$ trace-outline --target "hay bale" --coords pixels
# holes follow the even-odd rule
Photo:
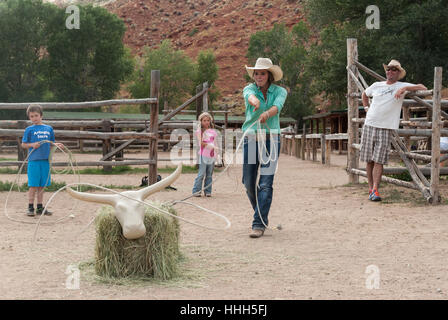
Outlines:
[[[97,275],[104,277],[120,278],[125,277],[148,277],[161,280],[166,280],[171,278],[177,274],[180,255],[179,244],[179,225],[178,220],[149,207],[146,208],[144,220],[146,229],[146,233],[143,237],[133,240],[126,239],[122,233],[122,227],[114,215],[114,209],[109,206],[103,206],[95,220],[96,228],[95,271]],[[175,210],[169,206],[163,208],[173,214],[176,214]]]

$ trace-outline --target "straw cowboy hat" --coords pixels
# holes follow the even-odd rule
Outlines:
[[[274,81],[278,81],[282,79],[283,75],[283,73],[281,69],[278,65],[274,65],[270,59],[268,58],[258,58],[254,67],[249,67],[246,65],[245,67],[250,77],[253,78],[254,70],[266,70],[270,71],[273,75],[274,77]]]
[[[389,63],[388,65],[383,64],[384,69],[386,72],[387,67],[396,67],[400,72],[398,79],[399,80],[405,77],[406,73],[405,69],[402,68],[400,62],[399,62],[396,60],[392,59]]]

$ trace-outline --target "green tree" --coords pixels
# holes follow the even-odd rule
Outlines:
[[[281,114],[299,118],[312,113],[311,92],[311,79],[306,69],[308,51],[307,46],[310,36],[310,32],[303,21],[294,26],[289,32],[284,24],[277,24],[270,30],[257,32],[251,36],[247,56],[250,64],[253,65],[258,57],[269,57],[273,63],[281,66],[284,74],[280,84],[288,88],[289,93]]]
[[[128,50],[123,46],[122,39],[125,29],[123,22],[103,8],[90,6],[80,7],[80,29],[67,30],[65,8],[60,8],[52,4],[44,3],[40,0],[4,0],[0,4],[0,101],[6,102],[65,101],[77,101],[107,99],[112,98],[128,75],[132,74],[133,61]],[[2,110],[0,116],[10,119],[25,116],[23,111]]]
[[[43,73],[45,66],[45,58],[44,54],[47,41],[47,37],[45,33],[46,22],[45,18],[51,9],[51,5],[44,4],[40,1],[28,0],[9,0],[0,3],[0,101],[5,102],[13,102],[40,101],[46,89],[45,79]],[[21,118],[27,118],[22,110],[2,110],[1,117],[6,119]]]
[[[364,13],[372,1],[364,0],[344,0],[331,2],[323,0],[307,0],[305,5],[308,18],[314,30],[319,36],[319,41],[313,44],[310,51],[309,68],[316,90],[323,92],[331,99],[336,109],[346,106],[346,38],[357,38],[359,58],[362,63],[380,74],[385,75],[381,63],[387,63],[392,59],[398,59],[408,72],[404,81],[423,84],[432,88],[433,80],[434,66],[447,66],[446,54],[448,47],[448,26],[444,23],[448,20],[447,0],[434,0],[418,1],[404,0],[392,1],[381,0],[374,2],[380,12],[380,29],[367,29],[366,20],[369,14]],[[365,75],[366,80],[370,83],[377,80]],[[444,81],[448,80],[448,74],[444,72]]]
[[[29,99],[40,99],[44,86],[44,80],[41,76],[41,72],[44,66],[42,52],[45,47],[46,39],[43,26],[46,22],[43,18],[48,8],[39,1],[27,0],[19,1],[6,1],[0,4],[0,84],[0,89],[3,94],[0,98],[3,101],[25,101]]]
[[[197,59],[197,65],[195,85],[200,85],[204,83],[204,82],[208,82],[209,89],[209,99],[211,105],[219,97],[220,93],[214,84],[218,77],[218,66],[216,62],[216,58],[212,50],[205,50],[199,52]]]
[[[110,13],[104,8],[89,5],[80,7],[80,29],[68,29],[65,25],[65,20],[68,16],[63,9],[52,17],[48,32],[50,35],[49,44],[47,48],[49,56],[47,78],[55,99],[61,101],[86,101],[110,99],[119,91],[121,85],[133,72],[133,60],[128,49],[124,47],[122,40],[125,30],[124,24],[117,16]]]
[[[169,107],[175,107],[182,102],[182,99],[191,94],[195,83],[195,65],[191,60],[182,50],[174,50],[169,40],[164,40],[161,44],[159,48],[155,49],[146,48],[144,56],[143,66],[139,68],[136,72],[133,84],[129,88],[134,98],[142,98],[149,97],[151,81],[151,70],[160,70],[161,83],[159,104],[163,107],[166,101]],[[149,113],[149,109],[146,104],[141,107],[142,112]]]

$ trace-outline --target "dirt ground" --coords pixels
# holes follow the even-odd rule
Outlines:
[[[282,155],[274,183],[274,199],[270,214],[271,226],[282,225],[282,230],[267,230],[263,238],[249,239],[252,211],[241,182],[241,166],[233,167],[215,182],[211,198],[192,198],[191,201],[225,215],[232,223],[231,228],[224,231],[213,230],[181,222],[181,250],[185,257],[182,263],[182,276],[166,282],[106,282],[94,276],[91,265],[94,254],[95,234],[94,225],[87,226],[101,205],[71,200],[65,192],[58,193],[49,207],[55,215],[43,218],[40,222],[54,222],[70,214],[74,216],[56,224],[42,225],[37,229],[36,241],[32,241],[38,219],[25,216],[27,197],[26,193],[12,192],[9,196],[7,210],[10,217],[24,222],[13,222],[5,216],[5,202],[9,192],[0,192],[0,299],[269,299],[447,299],[448,295],[448,211],[446,205],[432,206],[414,200],[422,197],[419,193],[390,185],[383,188],[382,193],[386,201],[377,204],[367,200],[367,185],[349,186],[345,170],[346,156],[333,155],[331,167]],[[190,194],[195,174],[183,174],[173,185],[179,190],[159,192],[152,198],[164,201],[184,198]],[[222,220],[189,206],[180,205],[175,207],[181,217],[209,226],[222,229],[225,225]],[[80,181],[99,184],[138,185],[143,174],[110,176],[82,175]],[[80,271],[79,289],[70,289],[73,274],[69,266],[78,266]],[[75,182],[77,178],[72,175],[53,175],[54,181]],[[14,181],[15,175],[1,174],[0,181]],[[98,158],[93,155],[76,155],[77,161]],[[448,193],[443,190],[442,197],[446,198]],[[27,181],[24,175],[20,182]],[[52,194],[46,193],[45,200]]]

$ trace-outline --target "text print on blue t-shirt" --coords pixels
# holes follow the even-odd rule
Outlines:
[[[50,132],[48,131],[37,131],[33,133],[36,137],[37,135],[37,139],[42,140],[48,140],[50,137]]]

